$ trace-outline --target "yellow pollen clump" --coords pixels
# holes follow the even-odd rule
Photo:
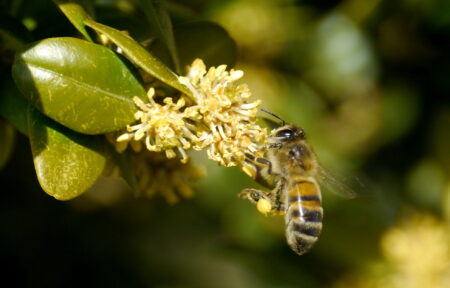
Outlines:
[[[270,201],[269,201],[266,199],[262,198],[258,200],[257,205],[257,209],[260,213],[264,214],[268,214],[271,211],[272,207]]]

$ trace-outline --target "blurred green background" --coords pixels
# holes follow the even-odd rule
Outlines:
[[[304,256],[296,256],[285,243],[283,219],[260,215],[251,204],[235,197],[243,188],[258,186],[237,168],[219,167],[199,153],[193,155],[194,161],[206,167],[207,177],[198,182],[195,197],[170,207],[160,196],[150,199],[133,197],[121,181],[113,178],[103,179],[86,194],[72,201],[60,202],[46,195],[37,183],[27,137],[17,134],[14,154],[1,171],[0,249],[3,282],[19,287],[64,287],[80,286],[119,287],[450,287],[450,5],[444,0],[359,1],[305,0],[274,0],[220,1],[166,1],[174,26],[197,20],[210,20],[223,26],[238,44],[237,68],[245,71],[243,82],[248,83],[255,98],[263,99],[263,107],[304,128],[323,165],[338,174],[359,179],[357,199],[347,200],[326,192],[323,196],[325,213],[323,233],[315,247]],[[51,1],[3,1],[0,7],[26,25],[33,39],[76,35],[75,30]],[[129,32],[139,39],[148,33],[148,26],[134,1],[96,0],[92,6],[99,21]],[[3,79],[9,71],[0,71]]]

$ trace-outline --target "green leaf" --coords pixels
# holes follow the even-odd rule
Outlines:
[[[106,36],[115,44],[122,49],[123,53],[129,60],[149,74],[172,87],[193,98],[194,99],[190,91],[182,84],[178,80],[177,75],[158,59],[151,54],[135,40],[123,33],[111,27],[89,20],[84,23],[96,31]]]
[[[199,58],[203,60],[207,66],[218,66],[222,64],[225,64],[232,67],[235,63],[237,51],[236,45],[234,41],[229,35],[225,29],[218,25],[211,22],[195,22],[176,27],[174,29],[177,46],[183,49],[179,49],[180,64],[183,68],[192,64],[193,60]],[[167,60],[169,56],[165,53],[164,48],[161,42],[157,40],[151,50],[163,60]]]
[[[105,157],[102,150],[102,144],[100,136],[92,136],[79,134],[61,125],[46,117],[38,111],[30,106],[29,113],[29,135],[35,168],[38,180],[41,186],[46,193],[59,200],[69,200],[82,194],[94,184],[98,177],[102,174],[106,161]]]
[[[92,42],[93,41],[91,37],[85,27],[84,21],[91,18],[84,8],[78,3],[77,3],[72,0],[53,0],[55,3],[79,32],[88,40]]]
[[[98,134],[105,133],[120,129],[135,121],[133,115],[137,110],[132,99],[134,95],[144,99],[147,93],[123,61],[113,52],[108,48],[82,40],[73,38],[51,38],[36,43],[28,49],[16,55],[13,71],[13,77],[19,89],[41,112],[72,130],[87,134]]]
[[[163,1],[159,0],[141,0],[139,1],[143,11],[151,25],[154,27],[158,34],[159,38],[163,40],[170,54],[172,62],[174,66],[177,73],[180,73],[180,65],[174,37],[172,25],[170,17],[165,8]]]
[[[20,92],[14,84],[12,80],[10,75],[6,75],[4,79],[5,80],[0,88],[0,115],[2,116],[15,126],[15,128],[25,135],[28,135],[28,128],[27,111],[29,103]]]
[[[15,130],[11,125],[4,120],[0,118],[0,140],[1,138],[0,145],[0,169],[1,169],[5,166],[9,159],[12,153],[14,147],[16,135]]]

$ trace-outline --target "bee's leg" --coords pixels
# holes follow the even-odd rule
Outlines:
[[[256,162],[264,165],[267,166],[267,172],[270,176],[271,175],[273,174],[272,169],[272,163],[268,160],[264,158],[260,157],[256,157],[255,160]]]
[[[261,190],[250,188],[249,188],[241,191],[237,196],[243,199],[247,199],[251,202],[256,205],[260,199],[265,199],[269,201],[270,202],[272,202],[270,198],[267,194],[268,193]]]
[[[278,175],[272,173],[272,163],[266,159],[261,157],[256,157],[250,153],[246,153],[245,156],[244,164],[242,167],[243,171],[251,177],[257,182],[264,186],[269,188],[273,188],[276,182],[275,179]],[[264,214],[271,213],[275,207],[280,205],[274,203],[274,190],[266,191],[259,190],[249,188],[251,189],[246,189],[239,193],[239,198],[247,199],[251,202],[257,206],[258,211]]]
[[[268,160],[266,158],[260,157],[256,157],[253,155],[249,153],[245,153],[246,161],[253,163],[258,166],[262,166],[257,164],[262,164],[263,167],[267,167],[267,170],[268,174],[272,175],[272,163]]]
[[[273,205],[272,211],[278,213],[284,213],[285,209],[285,205],[284,201],[283,192],[285,189],[286,183],[287,182],[282,179],[276,182],[278,183],[276,187],[270,193],[272,205]]]
[[[242,167],[243,171],[257,182],[262,185],[268,188],[273,189],[275,185],[274,178],[279,175],[273,173],[272,168],[272,163],[266,159],[261,157],[256,157],[252,154],[246,153],[246,157],[244,161],[244,165]],[[265,193],[268,194],[269,192]]]
[[[244,189],[238,196],[242,198],[247,199],[251,202],[256,205],[258,211],[263,214],[273,213],[273,207],[274,207],[273,203],[271,199],[267,194],[268,193],[261,190],[253,189]]]

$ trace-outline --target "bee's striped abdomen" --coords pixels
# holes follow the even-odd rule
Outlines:
[[[299,255],[306,253],[314,244],[317,240],[322,228],[322,224],[323,210],[321,206],[321,196],[319,187],[313,179],[306,179],[298,177],[294,177],[291,181],[287,192],[286,199],[287,208],[285,217],[286,225],[286,235],[289,246]]]

